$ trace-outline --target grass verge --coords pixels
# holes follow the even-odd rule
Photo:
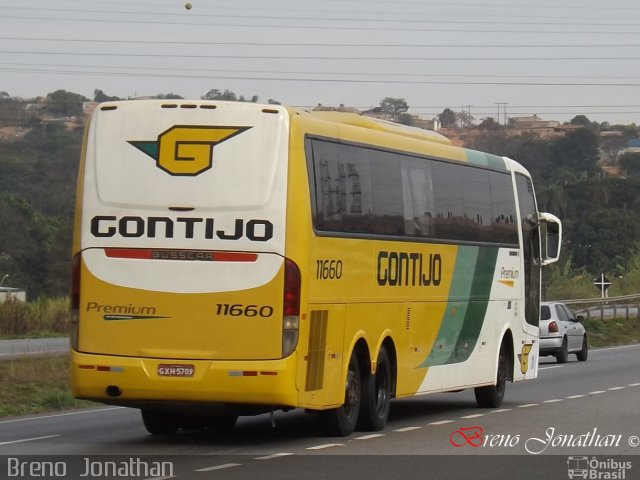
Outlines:
[[[69,385],[69,356],[55,356],[54,357],[17,359],[0,361],[0,385],[9,387],[0,389],[0,417],[23,415],[86,407],[96,405],[92,402],[75,400],[72,397]]]
[[[590,347],[599,347],[627,345],[640,343],[640,318],[617,318],[601,319],[596,317],[589,319],[585,319],[583,323],[588,333],[589,343]]]

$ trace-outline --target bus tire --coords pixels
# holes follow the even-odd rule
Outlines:
[[[222,415],[218,416],[207,416],[204,420],[204,424],[208,432],[220,432],[232,430],[236,423],[237,423],[238,417],[237,415]]]
[[[345,392],[344,403],[340,407],[320,412],[320,422],[325,435],[330,436],[340,436],[345,437],[350,435],[355,429],[358,419],[361,406],[362,388],[362,382],[359,363],[354,351],[350,359],[345,386]]]
[[[180,429],[179,417],[174,414],[154,410],[142,409],[141,412],[143,423],[148,432],[154,435],[171,435],[176,433]]]
[[[482,408],[498,408],[502,403],[506,388],[507,371],[509,363],[506,345],[504,341],[499,352],[496,384],[482,387],[477,387],[474,389],[477,405]]]
[[[359,416],[358,427],[364,430],[371,431],[377,431],[381,430],[385,427],[389,415],[393,381],[391,364],[389,356],[384,346],[379,353],[376,364],[376,370],[375,374],[368,373],[363,375],[362,388],[362,403]]]

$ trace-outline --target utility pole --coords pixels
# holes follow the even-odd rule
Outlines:
[[[500,124],[500,108],[501,104],[503,106],[504,118],[504,125],[508,124],[507,123],[507,121],[506,106],[510,103],[508,102],[494,102],[497,106],[497,123]]]

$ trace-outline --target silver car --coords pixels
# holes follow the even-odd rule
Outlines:
[[[567,363],[569,353],[575,353],[579,361],[586,361],[588,356],[588,340],[587,333],[581,322],[585,319],[581,316],[576,316],[564,303],[556,302],[541,302],[540,319],[540,356],[555,356],[558,363]]]

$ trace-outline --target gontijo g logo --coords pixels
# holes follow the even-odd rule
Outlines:
[[[129,141],[128,143],[155,160],[158,167],[171,175],[182,176],[196,176],[212,167],[212,156],[214,146],[223,142],[251,128],[252,127],[182,126],[173,126],[159,135],[157,141]]]

